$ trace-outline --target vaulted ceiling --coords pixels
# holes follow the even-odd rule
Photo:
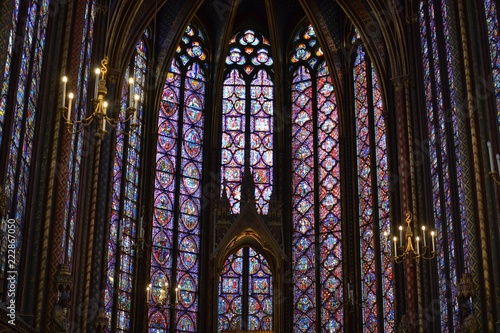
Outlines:
[[[162,37],[160,41],[160,59],[168,58],[175,48],[186,25],[196,16],[202,21],[213,43],[212,53],[219,57],[225,45],[221,42],[243,25],[252,23],[258,26],[265,33],[269,33],[271,41],[282,41],[275,46],[281,51],[285,48],[290,34],[300,19],[305,16],[314,24],[324,49],[328,49],[327,58],[332,65],[338,66],[336,57],[341,56],[345,43],[341,32],[349,28],[348,22],[356,27],[364,40],[368,52],[376,65],[380,75],[388,74],[392,77],[408,74],[406,56],[405,23],[411,22],[415,5],[414,1],[384,0],[223,0],[165,0],[117,1],[109,0],[113,2],[109,7],[108,18],[106,52],[110,59],[111,66],[118,69],[124,68],[133,51],[133,47],[146,27],[153,22],[157,23]]]

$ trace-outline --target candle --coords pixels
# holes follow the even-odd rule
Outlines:
[[[67,120],[70,121],[71,117],[71,115],[72,101],[74,97],[73,93],[69,93],[68,97],[69,99],[67,115]]]
[[[180,287],[179,285],[177,288],[176,286],[175,293],[175,303],[177,304],[178,302]]]
[[[94,94],[96,99],[98,98],[98,90],[99,82],[100,70],[101,69],[97,68],[95,70],[96,77],[95,82],[95,90]]]
[[[122,240],[123,226],[121,222],[120,221],[119,219],[118,224],[119,229],[118,236],[118,241],[121,242]]]
[[[66,91],[66,85],[68,80],[66,76],[63,76],[62,79],[62,105],[63,109],[65,107]]]
[[[138,107],[138,101],[140,97],[136,94],[134,97],[134,112],[132,124],[137,124]]]
[[[133,90],[134,80],[133,78],[129,78],[129,107],[131,107],[134,105],[132,104],[133,98]]]
[[[491,143],[488,140],[487,144],[489,157],[490,169],[490,171],[493,172],[495,171],[494,168],[493,158],[492,149]]]
[[[151,291],[150,289],[151,285],[150,284],[147,288],[147,301],[149,304],[150,300],[150,298],[151,294],[150,296]]]
[[[500,154],[496,154],[496,159],[499,172],[500,174]]]
[[[400,240],[400,245],[402,248],[403,244],[403,239],[402,235],[403,227],[401,226],[399,226]]]
[[[394,256],[397,257],[397,237],[394,237],[393,240]]]
[[[420,239],[417,235],[416,240],[416,247],[417,257],[420,253],[419,248],[419,241]]]
[[[425,248],[426,244],[426,235],[425,231],[426,227],[424,226],[422,226],[423,241],[423,245]]]
[[[166,283],[162,288],[161,283],[160,281],[160,289],[161,287],[160,294],[160,300],[164,300],[166,296]]]
[[[143,218],[145,217],[141,216],[139,228],[139,238],[143,238],[144,237],[143,232]]]
[[[107,123],[106,119],[106,115],[108,103],[106,102],[107,101],[103,102],[103,108],[102,127],[102,132],[105,133],[106,131],[106,123]]]
[[[435,232],[433,231],[431,232],[432,246],[432,252],[435,252]]]

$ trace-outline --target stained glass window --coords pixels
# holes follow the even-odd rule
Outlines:
[[[427,141],[430,169],[430,179],[432,191],[433,217],[437,235],[436,250],[438,254],[437,263],[438,268],[439,298],[441,314],[441,332],[452,332],[458,327],[459,319],[458,303],[448,301],[457,298],[456,286],[458,282],[458,276],[456,260],[463,260],[467,268],[469,261],[469,242],[466,224],[467,219],[466,212],[465,197],[462,178],[462,153],[464,143],[458,138],[466,136],[459,134],[459,117],[456,104],[455,93],[455,76],[453,63],[457,61],[453,56],[449,20],[451,15],[445,1],[428,1],[420,2],[419,13],[420,37],[423,65],[423,82],[425,94],[426,106],[427,129],[428,137],[423,139]],[[461,247],[462,259],[457,258],[457,247]]]
[[[241,188],[245,167],[249,167],[255,186],[256,210],[266,216],[273,187],[273,155],[274,141],[273,137],[274,91],[271,51],[269,41],[262,35],[252,30],[247,30],[237,34],[231,39],[229,53],[225,61],[226,65],[225,78],[223,87],[222,122],[221,185],[226,188],[233,214],[240,213]]]
[[[118,124],[113,167],[113,191],[109,241],[108,246],[107,277],[105,295],[105,308],[107,316],[110,320],[109,330],[119,332],[129,332],[130,330],[133,289],[133,280],[136,252],[136,241],[140,226],[141,210],[138,206],[139,194],[139,179],[143,110],[144,91],[146,72],[146,49],[144,39],[140,39],[136,47],[136,54],[133,62],[126,73],[122,88],[122,95],[121,104],[123,109],[119,116],[120,120],[125,120],[125,108],[130,106],[130,94],[140,96],[137,105],[137,128],[132,130],[130,122]],[[129,77],[134,77],[134,87],[130,90]],[[125,135],[125,131],[131,131],[130,135]]]
[[[496,101],[495,99],[497,114],[497,124],[500,131],[500,51],[499,44],[500,28],[499,24],[497,11],[498,11],[496,0],[484,0],[484,4],[486,17],[486,21],[488,32],[489,50],[491,62],[492,79],[495,91]]]
[[[29,210],[27,206],[29,177],[33,161],[32,156],[33,152],[37,110],[42,64],[45,49],[47,25],[50,13],[48,0],[27,1],[25,6],[20,6],[20,1],[13,1],[13,14],[8,29],[9,39],[6,60],[3,70],[2,94],[0,98],[0,125],[1,131],[0,140],[9,140],[8,144],[2,143],[6,150],[1,152],[0,156],[6,159],[5,182],[5,193],[10,200],[8,209],[10,213],[9,217],[15,219],[16,225],[14,232],[16,236],[16,266],[19,265],[23,240],[22,232],[26,215]],[[14,52],[19,55],[19,72],[15,71],[11,64],[14,60]],[[6,97],[11,92],[15,92],[15,98],[9,103]],[[19,29],[23,31],[25,35],[19,36],[14,32]],[[25,19],[17,21],[22,14]],[[5,254],[5,249],[2,249],[2,258]],[[21,8],[27,11],[20,13]],[[1,268],[4,269],[4,261]]]
[[[358,44],[353,70],[355,105],[357,161],[358,174],[357,178],[359,202],[358,207],[359,220],[358,224],[360,255],[361,260],[360,265],[361,291],[363,328],[365,332],[394,331],[394,304],[392,276],[392,264],[389,258],[380,251],[384,244],[378,244],[376,234],[380,235],[390,229],[389,206],[389,192],[385,118],[383,114],[383,109],[381,93],[376,73],[365,53],[362,46]],[[377,291],[381,284],[383,298],[377,300]],[[380,257],[381,266],[377,264],[377,252]],[[355,37],[352,42],[357,43],[359,39]],[[381,310],[383,314],[383,319],[379,315]]]
[[[3,78],[2,83],[0,99],[0,142],[1,144],[4,130],[4,122],[6,107],[7,96],[8,92],[11,75],[11,67],[13,52],[14,51],[13,46],[15,42],[16,34],[15,32],[18,21],[20,0],[14,0],[14,7],[12,10],[12,19],[9,23],[8,28],[8,41],[7,50],[5,58],[1,60],[5,61],[4,66],[0,67],[4,70],[1,74]]]
[[[148,328],[150,332],[160,332],[171,330],[178,332],[198,332],[199,272],[201,195],[201,183],[203,154],[206,69],[207,52],[204,46],[205,39],[199,28],[192,24],[187,28],[177,49],[166,78],[161,100],[158,122],[158,140],[157,144],[154,213],[152,224],[152,248],[150,277],[151,281]]]
[[[337,331],[342,329],[344,318],[342,303],[344,303],[342,287],[343,281],[342,258],[340,171],[339,116],[332,80],[312,25],[308,25],[299,30],[294,40],[290,69],[292,76],[291,95],[292,107],[292,195],[293,209],[292,213],[293,231],[292,241],[293,292],[294,311],[293,316],[293,326],[295,332]],[[316,322],[319,314],[320,322]]]
[[[68,167],[70,178],[67,187],[68,198],[66,202],[65,213],[65,227],[62,244],[63,250],[63,256],[62,261],[72,266],[76,224],[78,209],[78,204],[81,166],[83,147],[84,131],[72,135],[71,144],[72,149]],[[73,113],[75,119],[83,119],[87,114],[87,107],[89,99],[94,96],[89,96],[86,89],[89,85],[90,72],[91,66],[90,64],[93,41],[93,29],[95,17],[95,5],[93,1],[87,0],[86,4],[82,40],[82,47],[80,51],[80,66],[78,70],[78,81],[79,85],[76,92],[74,102],[76,106]]]
[[[224,331],[241,330],[255,331],[259,330],[268,331],[272,331],[273,327],[273,286],[272,273],[268,263],[264,256],[250,247],[243,247],[236,252],[230,255],[226,260],[219,278],[218,319],[218,332]]]

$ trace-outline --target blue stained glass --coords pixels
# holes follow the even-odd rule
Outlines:
[[[292,175],[294,209],[292,215],[294,229],[292,246],[293,250],[294,288],[293,292],[294,308],[294,331],[306,332],[327,331],[331,329],[341,329],[343,324],[342,269],[341,265],[342,257],[340,194],[340,179],[338,114],[333,86],[326,63],[318,50],[319,46],[312,25],[307,25],[300,30],[294,40],[295,49],[290,60],[293,69],[292,84]],[[317,123],[312,123],[316,113]],[[319,206],[316,214],[314,206]],[[320,297],[316,298],[318,288]],[[319,313],[320,322],[316,322]]]
[[[16,267],[20,263],[23,238],[21,231],[23,229],[28,195],[29,176],[32,161],[33,143],[36,124],[35,112],[38,99],[41,76],[41,69],[45,46],[45,37],[49,13],[48,9],[49,1],[33,1],[27,4],[27,15],[22,22],[18,22],[20,1],[13,1],[12,19],[8,27],[9,40],[4,71],[2,75],[2,83],[0,101],[0,142],[6,138],[5,134],[9,132],[10,141],[9,150],[6,154],[7,166],[5,185],[6,196],[18,200],[12,200],[9,207],[10,217],[16,220],[16,238],[15,261]],[[15,31],[19,24],[23,25],[24,39],[19,42],[19,50],[21,62],[19,77],[17,83],[17,93],[12,110],[6,110],[6,95],[9,89],[9,85],[14,88],[10,78],[12,70],[10,66],[14,50]],[[10,128],[6,127],[4,116],[6,111],[13,113],[13,121]],[[2,256],[5,252],[6,248],[2,248]],[[27,71],[31,67],[31,74]]]
[[[220,193],[227,193],[233,215],[240,212],[241,189],[245,166],[249,165],[255,184],[256,208],[259,214],[267,215],[269,203],[273,188],[273,120],[274,112],[273,108],[274,86],[272,79],[272,59],[269,44],[266,38],[253,30],[247,30],[237,34],[231,39],[229,53],[226,58],[226,65],[237,65],[227,68],[223,87],[222,120],[221,187]],[[246,86],[250,86],[250,96],[246,96]],[[246,133],[248,124],[250,128],[250,133]]]
[[[150,275],[152,283],[152,299],[149,305],[149,317],[148,326],[150,332],[170,329],[170,325],[178,332],[197,332],[199,267],[201,196],[201,182],[203,155],[203,133],[206,78],[204,65],[201,61],[205,60],[207,54],[203,46],[203,34],[195,25],[189,25],[177,50],[177,55],[172,61],[164,86],[158,121],[157,166],[155,185],[155,198],[152,241],[153,240]],[[170,324],[165,320],[170,316],[164,315],[160,316],[158,310],[163,311],[159,299],[160,284],[166,281],[171,285],[176,285],[179,289],[174,322]],[[179,213],[179,220],[174,222],[174,216],[176,209]],[[176,267],[172,267],[174,256],[178,259]],[[174,234],[179,242],[173,245]],[[166,293],[168,303],[171,294]],[[182,94],[184,101],[180,100]]]
[[[130,328],[131,297],[133,290],[132,279],[135,262],[135,245],[138,234],[143,231],[136,230],[144,225],[139,220],[138,196],[139,192],[139,172],[141,145],[141,137],[143,113],[144,88],[146,75],[146,50],[143,39],[140,39],[136,46],[136,53],[133,63],[133,68],[126,71],[124,80],[122,84],[122,104],[124,108],[128,105],[129,93],[128,78],[131,72],[135,74],[134,83],[134,88],[131,93],[140,97],[137,103],[137,128],[131,132],[128,136],[123,133],[130,128],[124,123],[117,124],[119,131],[117,136],[115,150],[115,159],[113,165],[113,182],[112,219],[110,223],[110,235],[108,245],[108,258],[107,273],[108,279],[105,292],[105,310],[110,320],[114,320],[113,311],[116,311],[116,326],[119,331],[128,332]],[[117,299],[117,304],[113,304],[113,291],[118,289],[120,295]],[[117,269],[115,255],[119,250],[120,260]],[[123,110],[119,116],[120,121],[126,119]],[[124,196],[120,196],[123,190]],[[118,240],[120,234],[122,238]]]

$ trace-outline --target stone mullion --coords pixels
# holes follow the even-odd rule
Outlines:
[[[486,205],[483,186],[484,178],[484,173],[482,168],[480,135],[477,131],[479,125],[476,118],[476,109],[474,101],[475,92],[473,89],[473,75],[471,65],[468,36],[466,17],[466,7],[463,0],[457,0],[461,41],[463,49],[463,59],[467,97],[467,105],[470,124],[470,133],[472,153],[472,158],[476,198],[478,213],[478,229],[479,227],[478,253],[477,257],[482,263],[477,275],[473,273],[474,285],[483,285],[485,297],[484,301],[478,297],[474,298],[474,311],[482,316],[485,320],[485,331],[494,332],[493,299],[493,292],[491,284],[490,267],[488,256],[488,232]],[[482,323],[479,319],[479,330],[482,331]],[[482,311],[481,302],[485,304],[485,311]]]
[[[413,159],[413,148],[410,143],[412,127],[411,116],[411,108],[409,103],[405,103],[405,97],[408,97],[409,91],[408,83],[409,77],[407,76],[393,77],[396,121],[398,149],[397,157],[399,161],[398,166],[398,176],[400,195],[400,212],[399,217],[404,216],[408,212],[412,212],[412,203],[417,198],[410,192],[416,192],[412,188],[411,180],[414,179],[414,173],[412,169]],[[415,263],[413,258],[408,258],[404,263],[404,270],[406,286],[405,288],[406,302],[406,315],[410,318],[412,332],[416,332],[417,313],[416,302],[415,267]]]
[[[65,229],[66,203],[68,199],[68,183],[70,180],[69,163],[72,155],[72,140],[73,136],[65,126],[60,131],[60,136],[59,157],[56,166],[57,177],[55,183],[56,200],[51,222],[47,221],[51,226],[49,261],[49,286],[46,299],[47,313],[52,313],[52,309],[58,300],[58,293],[57,278],[59,266],[64,263],[61,262],[64,249],[62,242]],[[70,35],[72,41],[76,41],[76,46],[81,44],[77,42],[82,40],[86,2],[81,1],[75,3],[75,9],[71,4],[67,13],[72,13],[73,9],[78,14],[73,17],[74,24],[72,33]],[[78,77],[78,73],[80,65],[80,47],[70,47],[71,52],[69,55],[69,77],[74,79]],[[44,317],[49,321],[48,327],[50,328],[51,316]],[[73,86],[76,88],[80,82],[73,81]],[[58,117],[62,117],[58,111]],[[60,97],[65,99],[65,96]]]
[[[41,232],[41,236],[42,242],[40,252],[40,268],[37,286],[35,317],[35,327],[37,331],[41,331],[43,326],[47,324],[48,317],[43,314],[50,312],[54,302],[48,304],[48,299],[50,299],[51,289],[47,290],[45,287],[46,279],[51,275],[50,271],[52,267],[52,254],[48,249],[53,250],[51,240],[50,241],[53,215],[52,206],[59,195],[55,190],[61,181],[61,179],[58,168],[63,164],[57,162],[59,144],[61,129],[61,112],[55,112],[54,121],[55,121],[54,130],[52,138],[52,147],[50,159],[50,164],[48,172],[47,191],[47,199],[44,210],[45,212],[44,220]],[[64,38],[62,46],[62,54],[68,54],[70,38],[70,33],[66,33],[67,38]],[[67,58],[63,56],[61,69],[67,62]],[[67,13],[70,13],[73,7],[69,4]],[[68,26],[64,32],[67,32],[71,29]],[[56,22],[58,26],[63,25],[59,22]],[[63,14],[60,19],[64,21]],[[63,97],[59,96],[58,101]]]
[[[466,215],[466,230],[461,231],[468,236],[469,265],[464,267],[464,270],[472,274],[474,289],[477,290],[482,283],[480,276],[480,268],[478,252],[479,245],[477,237],[477,228],[475,222],[476,219],[474,209],[475,205],[474,186],[474,176],[471,167],[472,157],[470,153],[469,130],[467,112],[467,101],[464,95],[465,90],[462,71],[460,70],[461,64],[459,57],[452,57],[454,78],[456,109],[456,115],[460,140],[459,143],[459,149],[461,156],[462,183],[465,199],[465,203],[464,207]],[[455,1],[451,0],[446,0],[448,11],[448,19],[450,23],[448,26],[452,43],[449,45],[453,49],[452,54],[460,54],[459,41],[460,32],[456,21],[457,15],[455,7]],[[473,297],[473,305],[477,314],[481,314],[480,302],[479,297]]]
[[[99,141],[96,146],[94,151],[93,172],[91,179],[91,190],[90,195],[91,199],[90,206],[90,212],[88,224],[88,231],[86,244],[85,263],[83,291],[84,290],[82,303],[84,304],[83,311],[83,315],[82,332],[88,332],[89,318],[89,308],[93,305],[90,303],[91,277],[93,262],[93,257],[94,239],[96,219],[96,211],[98,187],[99,165],[101,150],[101,142]]]

